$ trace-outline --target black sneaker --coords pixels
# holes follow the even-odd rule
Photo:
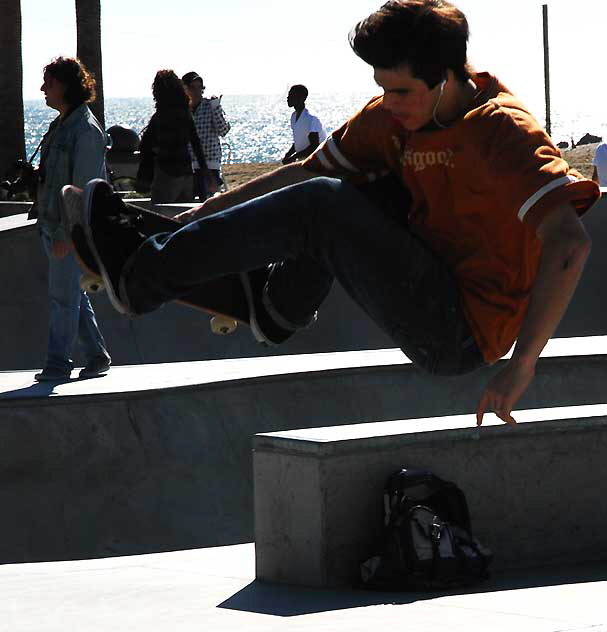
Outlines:
[[[54,382],[69,381],[71,378],[71,371],[57,368],[53,367],[45,367],[42,371],[34,375],[34,379],[38,382]]]
[[[281,266],[283,263],[275,264],[270,265],[268,276],[268,280],[265,284],[263,290],[263,295],[262,300],[266,311],[276,324],[285,330],[295,332],[309,327],[317,321],[318,314],[317,310],[307,314],[300,320],[296,322],[285,317],[276,306],[269,292],[270,278],[273,280],[273,288],[277,287],[275,275],[277,271],[277,266]],[[277,286],[280,287],[280,282]]]
[[[84,379],[88,379],[98,377],[106,374],[109,370],[111,366],[111,359],[107,356],[99,356],[88,362],[86,366],[79,371],[79,378]]]
[[[126,315],[135,315],[121,286],[122,273],[128,260],[132,257],[142,243],[146,240],[146,236],[139,232],[138,227],[141,217],[136,211],[126,206],[120,197],[105,180],[96,179],[89,182],[84,189],[83,210],[83,223],[89,245],[98,265],[110,301],[116,310]]]
[[[249,323],[253,334],[258,342],[267,346],[276,346],[287,340],[295,332],[283,328],[275,321],[264,306],[263,295],[264,288],[267,282],[271,267],[245,272],[240,274],[249,308]]]

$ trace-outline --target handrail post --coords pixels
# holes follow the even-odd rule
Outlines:
[[[544,68],[545,90],[546,123],[546,130],[549,136],[551,133],[551,114],[550,91],[550,76],[549,53],[548,13],[548,5],[542,5],[543,21],[543,33],[544,55]]]

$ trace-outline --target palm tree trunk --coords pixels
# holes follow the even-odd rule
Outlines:
[[[7,169],[14,160],[25,157],[23,96],[22,91],[22,65],[21,42],[22,29],[20,0],[0,0],[0,155],[0,179],[4,179]]]
[[[91,73],[95,76],[97,97],[91,108],[94,114],[103,126],[105,126],[101,42],[101,11],[100,0],[75,0],[77,32],[77,56]]]

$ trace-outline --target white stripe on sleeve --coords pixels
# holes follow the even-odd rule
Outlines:
[[[564,176],[552,181],[541,188],[532,195],[527,200],[521,207],[518,213],[519,220],[522,221],[530,209],[545,195],[557,188],[568,184],[577,181],[576,177],[568,175],[569,176]]]
[[[341,152],[337,146],[332,136],[329,136],[325,142],[327,148],[330,153],[340,165],[346,169],[355,173],[360,171],[353,165],[347,159]]]
[[[333,166],[330,162],[325,155],[326,148],[324,144],[318,149],[317,149],[314,155],[318,158],[323,167],[330,171],[334,171],[335,170]]]

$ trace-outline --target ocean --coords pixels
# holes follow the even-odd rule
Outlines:
[[[224,163],[250,162],[254,163],[279,161],[292,143],[289,121],[292,110],[286,106],[286,95],[228,95],[223,97],[222,105],[233,128],[223,140]],[[371,98],[372,94],[353,93],[310,95],[307,104],[310,112],[318,116],[328,132],[340,126]],[[577,140],[586,132],[607,138],[607,122],[600,112],[591,113],[561,108],[551,116],[554,142]],[[106,128],[116,124],[128,125],[140,133],[153,113],[153,102],[151,98],[105,98]],[[25,102],[25,129],[27,158],[31,156],[56,113],[39,100]],[[543,125],[543,104],[529,105],[538,119]]]

